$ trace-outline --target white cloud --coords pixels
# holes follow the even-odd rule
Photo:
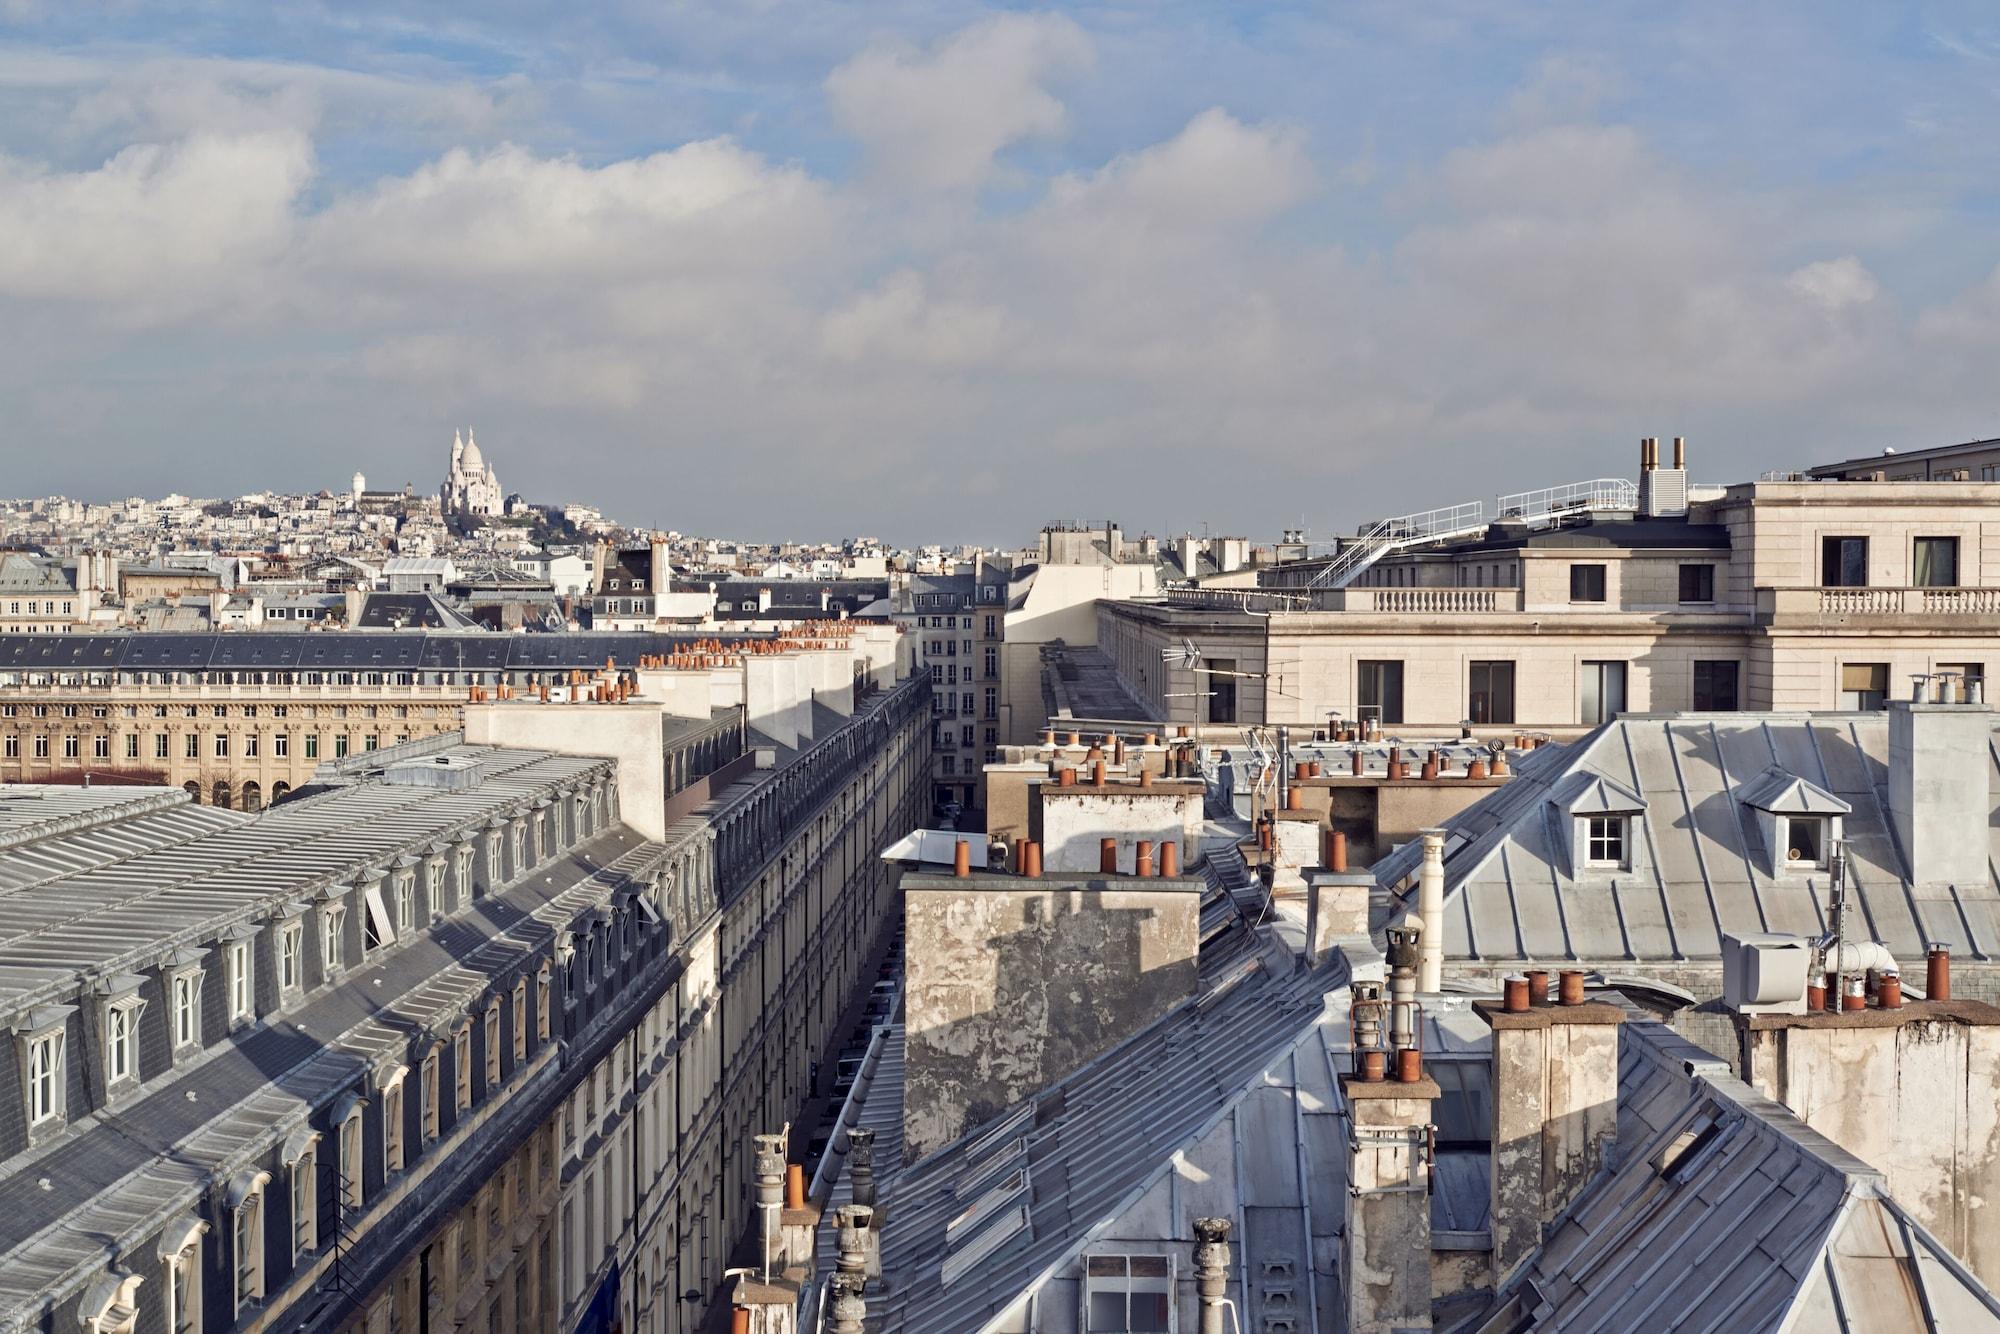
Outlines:
[[[1786,285],[1790,290],[1830,312],[1834,312],[1873,301],[1879,292],[1879,283],[1857,257],[1849,255],[1835,259],[1810,263],[1792,272],[1786,279]]]
[[[235,136],[198,134],[168,145],[133,145],[94,169],[65,174],[15,160],[0,161],[0,292],[14,298],[103,302],[119,320],[143,321],[250,303],[267,267],[281,260],[292,233],[294,205],[313,173],[313,148],[301,134],[276,132]]]
[[[1087,69],[1093,61],[1093,43],[1075,22],[1063,16],[1006,14],[977,23],[922,51],[900,41],[880,41],[832,72],[825,90],[839,124],[864,145],[877,172],[896,184],[917,189],[955,190],[980,186],[992,178],[998,153],[1025,139],[1058,137],[1067,127],[1066,110],[1047,85]]]

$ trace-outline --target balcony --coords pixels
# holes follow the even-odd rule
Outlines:
[[[1412,587],[1408,588],[1349,588],[1329,591],[1325,598],[1326,610],[1419,615],[1446,615],[1519,612],[1522,608],[1521,590],[1514,588]]]
[[[1824,628],[1852,625],[1858,628],[1891,628],[1978,631],[2000,630],[2000,588],[1916,587],[1808,587],[1757,589],[1757,624],[1780,628]]]

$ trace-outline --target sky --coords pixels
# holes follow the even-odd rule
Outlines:
[[[593,4],[0,0],[0,493],[89,497],[338,489],[359,469],[374,487],[437,488],[454,428],[471,427],[505,487],[537,501],[583,501],[629,523],[735,537],[1025,544],[1045,520],[1114,518],[1132,532],[1347,533],[1365,519],[1635,469],[1639,437],[1687,435],[1694,481],[1723,483],[1854,455],[2000,434],[2000,12],[1990,4],[1229,3],[1145,0],[1039,9],[932,0],[593,0]]]

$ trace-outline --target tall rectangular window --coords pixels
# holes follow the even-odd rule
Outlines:
[[[1357,664],[1357,707],[1361,720],[1378,722],[1384,725],[1401,724],[1404,720],[1404,663],[1399,660],[1360,660]]]
[[[125,735],[124,742],[124,754],[126,759],[138,759],[140,754],[140,736],[136,733]]]
[[[303,936],[303,926],[298,920],[282,923],[278,932],[279,977],[281,991],[295,991],[303,985],[302,946]]]
[[[291,1170],[291,1208],[293,1224],[293,1260],[316,1248],[317,1201],[315,1185],[316,1151],[308,1146],[293,1164]]]
[[[251,942],[247,941],[229,941],[225,948],[225,958],[229,1003],[229,1016],[231,1023],[246,1021],[253,1017],[253,983]]]
[[[1681,603],[1710,603],[1714,601],[1714,583],[1715,567],[1711,564],[1680,564],[1678,599]]]
[[[32,1037],[28,1044],[28,1109],[30,1126],[40,1125],[61,1115],[63,1108],[64,1033],[57,1031]]]
[[[200,971],[195,970],[174,975],[172,983],[173,1007],[173,1046],[178,1049],[197,1044],[200,1039]]]
[[[154,735],[154,758],[163,760],[169,758],[168,743],[168,736],[164,733],[159,733]]]
[[[436,1139],[440,1132],[440,1077],[438,1052],[434,1049],[425,1056],[421,1068],[420,1097],[420,1110],[422,1135],[426,1143]]]
[[[261,1207],[262,1203],[261,1190],[247,1196],[237,1208],[234,1233],[235,1293],[238,1312],[258,1301],[262,1295],[262,1274],[261,1253],[263,1236]]]
[[[1587,661],[1581,664],[1579,713],[1581,722],[1587,725],[1596,725],[1610,720],[1626,709],[1627,664],[1623,662]]]
[[[364,1204],[363,1128],[362,1115],[358,1107],[339,1124],[338,1139],[341,1204],[344,1210],[359,1210]]]
[[[1101,1331],[1114,1331],[1118,1334],[1163,1334],[1172,1327],[1173,1283],[1170,1260],[1160,1255],[1092,1255],[1086,1259],[1086,1330],[1091,1334]]]
[[[308,733],[303,737],[304,747],[304,759],[317,759],[319,755],[319,736],[315,733]]]
[[[1571,602],[1604,602],[1606,598],[1606,565],[1599,563],[1574,563],[1569,566]]]
[[[1515,722],[1515,663],[1511,661],[1475,661],[1470,664],[1469,679],[1468,718],[1475,724],[1511,724]]]
[[[1846,663],[1841,666],[1840,708],[1847,710],[1879,710],[1885,707],[1888,690],[1889,665],[1885,663]]]
[[[401,1171],[405,1165],[404,1146],[404,1086],[400,1078],[384,1089],[382,1097],[382,1113],[385,1174],[393,1174]]]
[[[1913,543],[1913,584],[1922,587],[1957,587],[1959,582],[1959,539],[1955,537],[1916,537]]]
[[[107,1084],[115,1084],[138,1077],[137,1048],[137,1022],[139,1011],[135,1002],[111,1005],[105,1012],[105,1058]]]
[[[1737,711],[1740,707],[1738,689],[1739,664],[1733,661],[1695,661],[1693,665],[1693,684],[1691,706],[1695,711]]]
[[[470,1024],[461,1025],[454,1039],[453,1050],[455,1073],[455,1109],[462,1114],[472,1104],[472,1061]]]
[[[1829,587],[1863,587],[1868,585],[1868,538],[1860,536],[1827,536],[1822,538],[1822,585]]]

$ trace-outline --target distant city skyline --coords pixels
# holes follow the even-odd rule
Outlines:
[[[2000,33],[1982,6],[1532,7],[1067,6],[1038,12],[965,4],[593,6],[587,18],[502,2],[476,14],[373,3],[281,12],[239,3],[104,9],[19,0],[0,9],[0,387],[10,492],[86,496],[337,487],[352,473],[434,489],[439,435],[468,420],[489,434],[510,492],[600,505],[630,523],[769,535],[1009,542],[1058,511],[1112,512],[1160,530],[1349,532],[1359,519],[1577,477],[1627,473],[1638,436],[1690,436],[1697,479],[1722,482],[1829,458],[2000,434],[1990,372],[2000,345],[1994,92]]]

